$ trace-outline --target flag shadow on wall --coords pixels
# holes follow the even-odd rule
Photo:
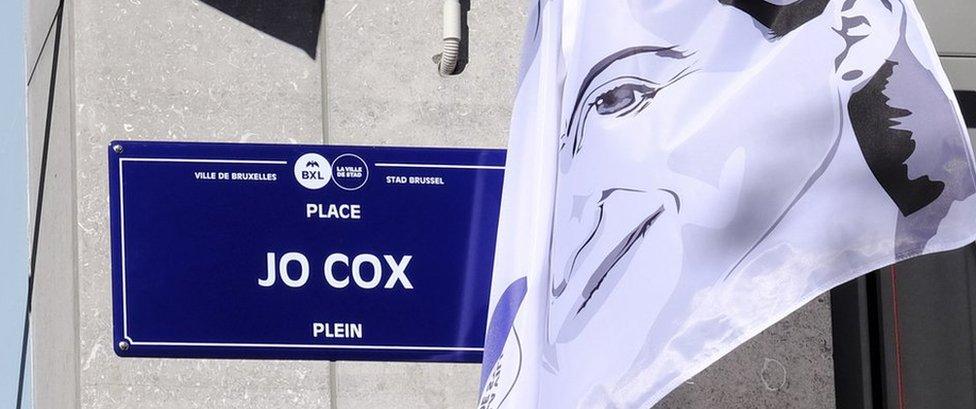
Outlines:
[[[293,0],[285,1],[263,0],[200,0],[204,3],[244,23],[269,35],[305,51],[312,59],[316,58],[317,43],[324,9],[324,0]]]

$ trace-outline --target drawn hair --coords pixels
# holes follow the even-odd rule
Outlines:
[[[830,0],[800,0],[787,5],[779,5],[763,0],[718,0],[721,4],[734,7],[750,15],[759,24],[769,31],[773,40],[787,34],[822,14]]]

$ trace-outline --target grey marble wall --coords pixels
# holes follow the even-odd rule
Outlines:
[[[476,399],[479,365],[340,362],[334,368],[324,362],[119,359],[112,350],[106,145],[116,139],[300,143],[368,144],[501,147],[505,145],[525,14],[521,0],[475,1],[470,12],[470,63],[461,77],[439,78],[430,57],[439,51],[440,1],[329,0],[326,7],[326,58],[312,59],[306,53],[250,27],[200,2],[185,0],[76,1],[73,5],[73,110],[72,192],[62,200],[73,200],[75,246],[70,246],[77,275],[77,405],[86,408],[332,408],[472,408]],[[832,407],[833,398],[829,314],[826,298],[814,302],[738,350],[675,392],[658,407],[706,408],[727,407]],[[323,121],[321,62],[327,67],[328,121]]]

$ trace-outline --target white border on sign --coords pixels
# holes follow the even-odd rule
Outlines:
[[[488,170],[504,170],[505,166],[475,165],[461,165],[439,164],[429,164],[407,163],[375,163],[375,167],[390,167],[413,168],[429,168],[452,169],[465,169]]]
[[[166,158],[119,158],[119,219],[122,292],[123,337],[130,345],[139,346],[205,347],[244,348],[291,348],[316,349],[384,350],[421,351],[483,352],[484,348],[474,347],[391,346],[381,345],[304,344],[242,343],[173,342],[165,341],[135,341],[128,334],[126,266],[125,259],[125,238],[123,174],[123,162],[160,162],[193,163],[252,164],[279,165],[287,165],[288,161],[250,160],[198,159]],[[422,164],[410,163],[373,163],[378,167],[389,167],[498,170],[504,170],[504,166],[455,165]]]

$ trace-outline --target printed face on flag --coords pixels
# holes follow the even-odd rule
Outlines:
[[[834,63],[846,48],[845,37],[833,30],[833,18],[808,8],[800,18],[808,22],[791,31],[792,47],[779,49],[769,30],[760,29],[749,14],[716,0],[661,2],[660,8],[643,14],[640,23],[632,18],[603,18],[614,25],[607,48],[593,47],[591,69],[580,73],[580,84],[560,146],[551,266],[553,300],[549,339],[558,342],[575,338],[612,292],[633,292],[652,315],[668,297],[682,271],[710,274],[715,282],[724,278],[791,203],[823,162],[843,131],[841,76]],[[719,31],[701,30],[710,23],[726,28]],[[737,44],[759,44],[744,52]],[[835,107],[810,111],[810,104]],[[742,75],[742,67],[755,67],[750,75]],[[758,106],[765,115],[753,115]],[[653,36],[643,27],[654,27]],[[735,241],[726,240],[732,231]],[[689,20],[705,23],[688,25]]]
[[[652,335],[671,324],[658,319],[663,313],[672,316],[692,302],[697,293],[685,292],[730,280],[831,166],[854,170],[877,178],[876,187],[858,200],[900,209],[898,233],[911,228],[911,216],[946,196],[940,219],[953,201],[971,195],[971,179],[950,198],[943,181],[972,177],[968,167],[958,175],[940,175],[908,159],[915,145],[904,156],[896,146],[872,153],[877,137],[890,144],[898,138],[884,121],[881,131],[869,123],[907,116],[869,94],[889,85],[894,53],[912,54],[904,35],[905,11],[900,1],[870,0],[829,1],[825,0],[611,0],[581,4],[579,32],[569,31],[572,59],[564,95],[563,117],[548,267],[547,360],[552,372],[571,374],[575,382],[588,378],[604,382],[628,372]],[[602,347],[616,358],[596,361],[587,358]],[[860,146],[860,151],[845,152],[841,143]],[[853,107],[871,119],[852,118]],[[622,316],[641,318],[621,323]],[[965,142],[954,140],[953,150]],[[929,82],[939,94],[938,82]]]

